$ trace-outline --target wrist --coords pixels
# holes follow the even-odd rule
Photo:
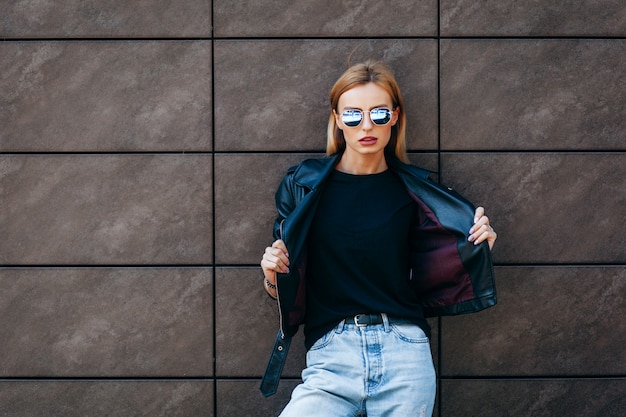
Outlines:
[[[266,291],[271,298],[276,299],[277,297],[277,288],[276,284],[274,284],[265,277],[264,278],[264,287]]]

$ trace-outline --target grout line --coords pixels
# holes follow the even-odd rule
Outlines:
[[[216,144],[215,135],[216,131],[215,126],[216,113],[215,108],[216,99],[215,94],[215,42],[211,40],[211,104],[211,157],[212,209],[212,265],[216,264],[216,196],[215,177],[216,173],[215,162],[215,148]],[[217,276],[215,265],[212,272],[212,345],[213,403],[213,415],[218,416],[218,392],[216,376],[217,376],[217,321],[216,317],[217,315],[216,296],[217,284],[216,280]],[[212,39],[214,36],[214,1],[211,0],[211,31]]]
[[[105,37],[101,36],[65,37],[4,37],[0,39],[0,43],[35,42],[140,42],[168,41],[172,42],[183,41],[286,41],[290,40],[303,41],[323,41],[380,40],[478,40],[494,40],[499,41],[516,40],[545,41],[558,40],[626,40],[626,36],[612,35],[499,35],[474,35],[442,36],[435,35],[395,36],[391,35],[367,36],[319,36],[315,37],[307,36],[247,36],[239,37],[235,36],[185,37],[154,37],[120,36]]]
[[[0,378],[0,383],[5,382],[17,382],[21,381],[26,382],[87,382],[91,381],[96,382],[130,382],[137,381],[141,382],[152,381],[156,382],[181,381],[204,381],[208,382],[223,381],[261,381],[261,376],[186,376],[134,376],[130,377],[116,376],[57,376],[59,377],[51,376],[30,377],[18,376],[6,376]],[[560,375],[510,375],[490,376],[478,375],[472,376],[468,375],[456,376],[441,376],[440,379],[447,381],[473,381],[477,380],[486,381],[529,381],[562,380],[566,381],[581,380],[626,380],[626,374],[618,374],[612,375],[608,374],[588,375]],[[301,377],[283,377],[280,381],[300,381]]]
[[[437,0],[437,54],[436,58],[437,68],[437,175],[438,173],[437,181],[442,183],[442,162],[441,129],[441,40],[441,1]],[[442,417],[442,406],[443,402],[442,393],[442,385],[441,372],[443,364],[442,354],[443,346],[442,341],[443,337],[442,324],[442,318],[440,315],[437,319],[437,362],[436,391],[435,404],[437,408],[438,417]]]
[[[220,268],[258,268],[258,264],[210,263],[212,264],[107,264],[96,264],[92,265],[80,264],[38,264],[34,265],[20,264],[0,264],[0,269],[114,269],[125,269],[197,269]],[[620,262],[565,262],[561,263],[549,262],[538,263],[538,262],[529,263],[517,262],[502,262],[498,263],[494,263],[494,267],[518,268],[525,268],[529,267],[546,268],[585,267],[626,267],[626,263]]]
[[[183,156],[187,155],[206,156],[229,155],[248,155],[291,154],[295,155],[302,154],[322,154],[326,151],[319,149],[312,149],[308,150],[232,150],[210,151],[136,151],[114,152],[109,151],[97,152],[89,151],[81,152],[77,152],[7,151],[0,151],[0,156]],[[573,150],[563,149],[526,149],[522,150],[508,149],[450,149],[442,150],[439,145],[438,149],[414,150],[407,150],[408,155],[417,154],[421,155],[428,154],[446,155],[455,154],[540,154],[571,155],[582,154],[580,155],[622,154],[626,153],[626,149],[577,149]],[[440,135],[439,128],[438,129],[438,136]]]

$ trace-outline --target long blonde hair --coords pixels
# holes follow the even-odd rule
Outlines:
[[[339,99],[343,93],[356,86],[373,83],[383,88],[390,95],[394,109],[398,109],[398,121],[391,129],[391,138],[385,150],[390,152],[403,162],[408,162],[406,151],[406,119],[403,100],[399,87],[391,71],[384,63],[377,61],[368,61],[350,66],[335,83],[330,92],[330,97],[331,110],[328,125],[326,155],[332,155],[344,150],[346,145],[342,130],[337,125],[334,111],[338,111],[338,105]]]

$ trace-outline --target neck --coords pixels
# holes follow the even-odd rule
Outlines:
[[[345,152],[336,167],[336,169],[342,172],[354,175],[364,175],[380,173],[388,169],[388,167],[383,152],[370,155],[352,155],[351,153]]]

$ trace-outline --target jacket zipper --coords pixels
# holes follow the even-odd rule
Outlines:
[[[277,300],[279,315],[279,324],[281,336],[281,339],[285,340],[285,333],[284,329],[283,316],[281,306],[280,295],[279,291],[278,278],[276,281],[276,290]],[[279,236],[283,241],[284,243],[283,225],[286,219],[283,219],[280,224],[279,227]]]

